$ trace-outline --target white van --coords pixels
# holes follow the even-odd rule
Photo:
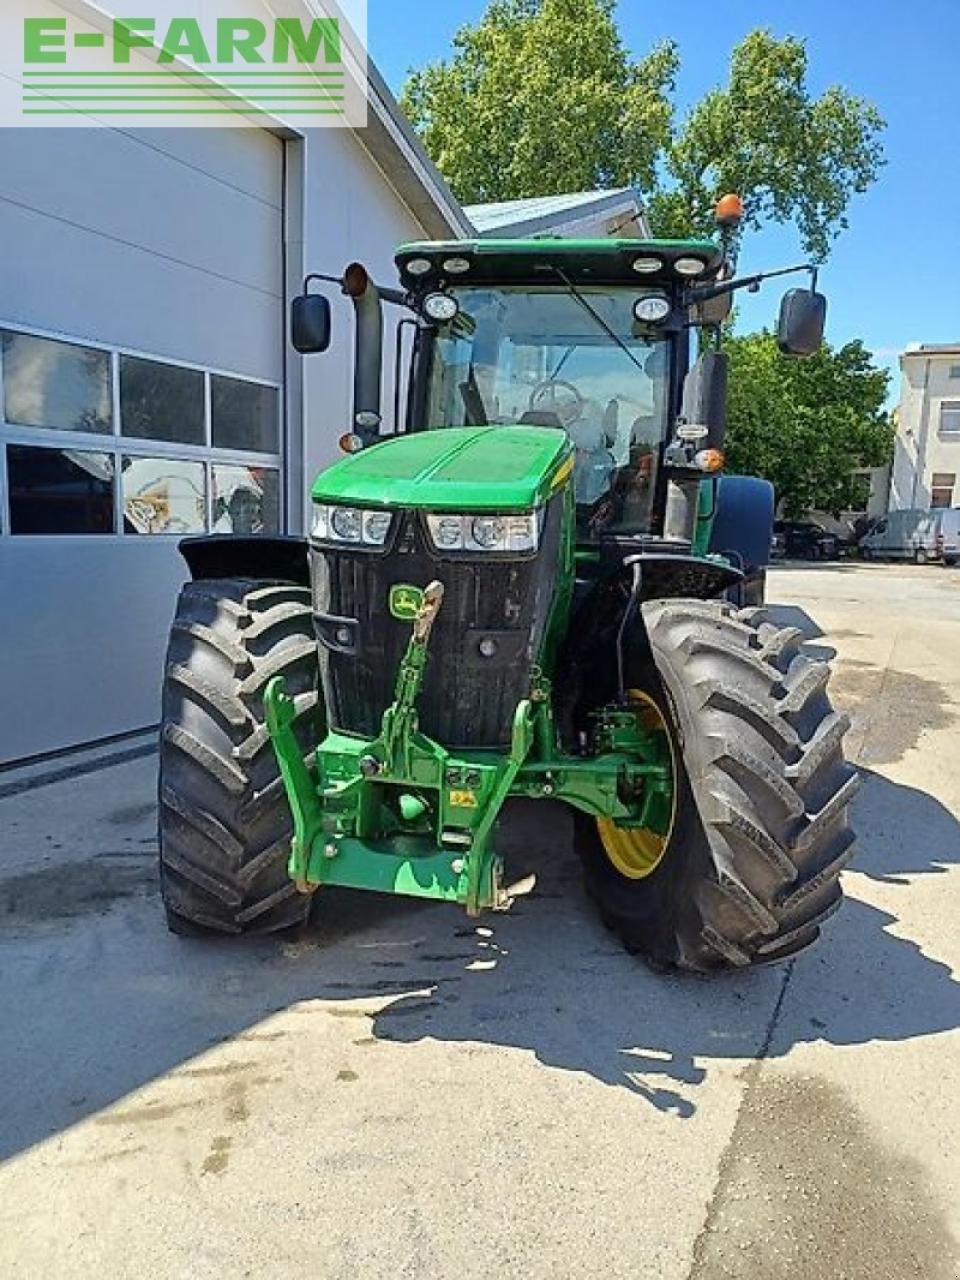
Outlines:
[[[880,520],[860,542],[861,555],[865,559],[909,559],[921,564],[938,559],[947,564],[955,564],[960,557],[960,507],[940,510],[905,509],[891,512]]]

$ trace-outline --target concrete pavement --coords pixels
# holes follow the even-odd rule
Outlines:
[[[312,927],[295,939],[220,944],[179,940],[164,932],[154,878],[154,759],[148,756],[0,798],[0,1274],[18,1277],[299,1277],[650,1276],[672,1280],[957,1277],[960,1224],[960,983],[960,667],[960,571],[843,565],[776,569],[770,586],[824,651],[837,651],[834,698],[850,708],[866,783],[856,808],[861,854],[845,880],[849,900],[818,949],[785,967],[712,981],[653,975],[613,944],[583,899],[562,811],[518,805],[508,824],[515,871],[539,870],[538,893],[476,928],[453,909],[330,891]]]

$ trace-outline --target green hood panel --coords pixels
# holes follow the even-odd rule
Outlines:
[[[434,511],[496,511],[529,510],[542,504],[571,470],[567,463],[573,449],[565,432],[552,428],[529,426],[488,426],[429,430],[393,437],[333,464],[316,478],[312,491],[314,500],[386,507],[417,508]]]

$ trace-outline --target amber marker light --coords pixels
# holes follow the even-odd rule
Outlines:
[[[700,450],[695,456],[693,464],[700,470],[706,473],[714,473],[722,470],[725,464],[725,455],[722,450],[714,449]]]
[[[365,267],[361,263],[353,262],[346,268],[343,278],[343,293],[352,298],[360,298],[365,293],[370,282],[369,275]]]
[[[350,454],[358,453],[364,449],[364,442],[360,436],[351,432],[342,435],[339,439],[338,444],[341,451]]]
[[[718,224],[733,226],[739,223],[744,215],[744,206],[743,201],[739,195],[734,193],[728,193],[720,198],[715,205],[715,216]]]

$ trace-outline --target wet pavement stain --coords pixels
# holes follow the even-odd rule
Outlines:
[[[0,882],[0,921],[10,926],[39,924],[103,913],[120,900],[159,892],[155,860],[146,856],[134,859],[125,854],[100,854],[90,859],[4,878]]]
[[[258,1064],[251,1061],[231,1061],[221,1065],[183,1069],[176,1073],[179,1077],[196,1078],[213,1078],[226,1077],[251,1071],[257,1069]]]
[[[96,1120],[98,1126],[116,1126],[150,1124],[166,1120],[182,1112],[203,1108],[207,1103],[202,1099],[185,1102],[168,1104],[157,1102],[148,1103],[142,1106],[128,1108],[124,1110],[103,1115]]]
[[[153,800],[147,802],[121,807],[110,812],[107,816],[107,821],[114,825],[128,826],[141,820],[151,817],[156,813],[157,805]]]
[[[820,1078],[760,1074],[747,1090],[704,1228],[697,1242],[689,1280],[874,1280],[957,1280],[960,1252],[920,1164],[888,1148],[870,1129],[844,1090]]]
[[[834,706],[851,714],[854,738],[859,733],[863,735],[863,746],[859,753],[859,763],[872,766],[896,763],[918,746],[921,736],[949,727],[957,721],[960,710],[950,704],[950,694],[939,681],[890,668],[886,669],[847,659],[838,665],[829,690]]]
[[[232,1140],[229,1136],[217,1136],[212,1140],[210,1152],[205,1158],[201,1166],[201,1176],[209,1174],[220,1175],[226,1171],[229,1163]]]

